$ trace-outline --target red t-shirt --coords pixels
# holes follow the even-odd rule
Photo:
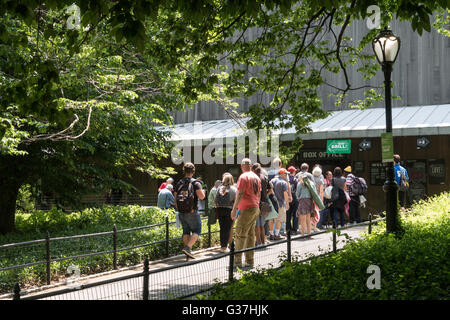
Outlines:
[[[245,210],[251,208],[259,208],[259,204],[260,198],[259,192],[261,192],[261,182],[259,177],[252,171],[249,171],[242,174],[241,175],[238,180],[237,185],[238,192],[243,191],[244,194],[240,203],[239,202],[238,210]]]

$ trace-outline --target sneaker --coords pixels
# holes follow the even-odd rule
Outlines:
[[[274,235],[270,235],[269,238],[269,240],[275,240],[274,237]]]
[[[229,251],[229,249],[227,248],[221,248],[219,249],[221,253],[228,253]]]
[[[190,248],[187,246],[185,247],[184,247],[182,251],[186,256],[190,258],[195,259],[195,257],[192,253]]]
[[[280,235],[275,235],[273,240],[281,240],[285,238]]]

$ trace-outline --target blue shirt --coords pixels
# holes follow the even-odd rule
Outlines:
[[[174,197],[172,193],[169,189],[164,189],[160,191],[158,195],[157,206],[162,209],[166,209],[171,207],[174,203]]]
[[[401,181],[402,172],[404,172],[405,176],[407,181],[409,181],[409,178],[406,169],[399,164],[395,164],[397,165],[394,165],[394,170],[395,180],[398,185],[400,185]]]

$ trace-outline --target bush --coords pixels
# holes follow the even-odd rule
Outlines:
[[[346,245],[345,250],[324,257],[316,258],[307,263],[296,262],[283,264],[280,269],[264,270],[245,274],[241,281],[235,281],[225,286],[216,285],[209,299],[234,299],[253,300],[276,299],[314,300],[357,299],[449,299],[449,255],[450,221],[449,217],[450,193],[444,193],[426,201],[419,202],[409,211],[401,216],[404,233],[400,239],[385,233],[385,222],[375,228],[373,233]],[[381,271],[381,289],[368,289],[366,283],[371,273],[367,273],[367,268],[371,265],[377,265]]]
[[[16,232],[5,235],[0,235],[0,244],[13,243],[41,239],[45,238],[46,230],[51,238],[83,234],[106,232],[112,231],[114,223],[118,230],[163,223],[168,215],[170,222],[175,221],[175,212],[171,210],[162,210],[158,208],[145,208],[138,206],[105,206],[100,208],[90,208],[68,214],[59,209],[54,208],[48,212],[38,211],[31,213],[17,213],[16,218]],[[78,239],[51,241],[50,246],[52,259],[80,255],[90,253],[109,251],[113,249],[112,234]],[[71,259],[51,263],[51,280],[55,281],[65,277],[66,270],[72,264],[77,265],[83,275],[112,270],[113,253],[90,257]],[[5,271],[0,271],[0,292],[10,292],[15,282],[19,282],[22,287],[45,284],[46,278],[46,265],[37,265],[25,268]],[[34,262],[45,261],[45,243],[40,243],[27,246],[23,246],[7,249],[0,249],[0,268]],[[151,228],[117,233],[117,248],[120,249],[165,240],[166,236],[166,229],[165,225]],[[162,258],[166,255],[165,244],[161,243],[117,252],[117,263],[120,267],[140,264],[147,257],[151,260]],[[169,242],[169,255],[178,254],[183,247],[181,239]],[[181,237],[183,231],[174,224],[169,224],[170,239]],[[212,245],[218,241],[218,234],[212,233]],[[208,244],[198,241],[193,250]],[[208,230],[206,221],[202,222],[202,233]],[[218,224],[211,226],[211,231],[218,231]]]

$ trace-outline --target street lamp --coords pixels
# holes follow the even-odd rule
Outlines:
[[[400,47],[400,39],[393,34],[391,30],[383,29],[379,34],[372,42],[372,46],[378,61],[382,67],[382,70],[384,74],[385,82],[386,123],[386,132],[392,133],[392,117],[391,94],[391,74],[393,65],[398,55]],[[388,233],[392,233],[398,231],[398,222],[397,193],[398,187],[395,181],[393,164],[388,163],[386,170],[386,175],[387,179],[383,187],[383,190],[386,194],[386,228]]]

